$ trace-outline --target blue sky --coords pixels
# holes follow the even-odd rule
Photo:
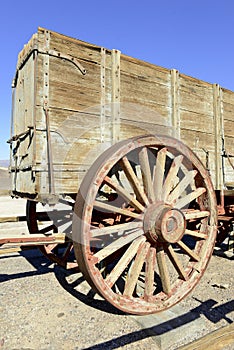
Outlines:
[[[143,1],[125,0],[113,1],[109,0],[63,1],[58,0],[22,1],[14,1],[5,1],[1,4],[0,21],[1,48],[0,61],[0,159],[8,159],[9,151],[6,142],[10,134],[11,104],[11,82],[14,75],[18,53],[29,39],[39,26],[111,49],[115,48],[120,50],[125,54],[168,68],[175,68],[185,74],[213,83],[217,83],[226,88],[234,91],[234,0],[198,0],[194,1],[184,0],[147,0]]]

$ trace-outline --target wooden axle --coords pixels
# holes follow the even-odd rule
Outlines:
[[[43,234],[39,234],[21,235],[22,236],[16,235],[15,236],[3,235],[1,233],[0,242],[0,254],[3,254],[7,252],[21,251],[20,247],[23,246],[35,246],[49,244],[64,244],[67,239],[66,235],[63,233],[58,233],[54,234],[48,235]]]

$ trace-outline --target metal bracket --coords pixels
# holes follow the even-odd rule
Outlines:
[[[22,60],[22,61],[17,68],[15,75],[12,81],[12,88],[15,88],[17,84],[18,77],[18,73],[22,68],[28,60],[29,58],[34,52],[62,59],[66,60],[70,62],[75,65],[82,74],[84,75],[88,72],[86,70],[78,60],[74,57],[70,55],[59,52],[58,51],[49,49],[49,46],[46,47],[45,50],[38,50],[37,44],[36,40],[34,40],[34,44],[35,45],[31,46],[31,50],[29,54],[25,57]],[[49,38],[49,32],[45,34],[45,38]]]
[[[7,140],[7,143],[11,144],[13,142],[19,140],[17,139],[25,138],[29,133],[30,135],[31,130],[35,128],[32,126],[28,126],[28,130],[25,131],[17,135],[14,135],[11,139]]]
[[[47,54],[54,57],[64,59],[74,64],[80,71],[84,76],[86,74],[86,70],[77,59],[69,55],[61,53],[55,50],[49,50],[45,52],[39,51],[38,52],[42,54]]]

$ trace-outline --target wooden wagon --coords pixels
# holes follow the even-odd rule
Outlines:
[[[77,264],[83,274],[94,290],[119,309],[129,313],[146,314],[163,310],[180,301],[197,283],[204,272],[214,247],[219,217],[222,222],[220,233],[226,234],[233,219],[234,178],[233,171],[234,125],[234,93],[219,86],[184,75],[173,69],[169,70],[122,54],[117,50],[110,50],[62,35],[40,27],[19,54],[16,73],[13,83],[13,101],[11,149],[12,196],[27,198],[27,221],[31,236],[40,241],[40,248],[51,260],[63,265]],[[71,256],[74,247],[75,262]]]

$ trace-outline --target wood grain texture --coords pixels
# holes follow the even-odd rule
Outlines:
[[[232,344],[233,344],[234,347],[234,323],[233,323],[229,325],[212,332],[205,336],[187,345],[178,348],[178,350],[203,350],[207,349],[212,350],[220,350]]]

